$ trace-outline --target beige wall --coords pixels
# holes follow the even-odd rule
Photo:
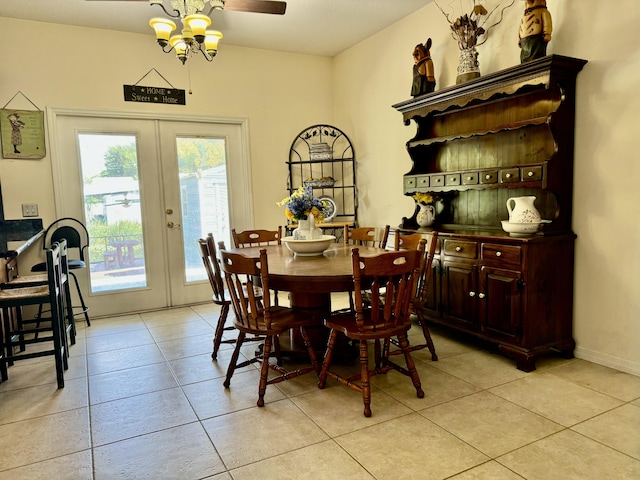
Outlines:
[[[189,71],[171,54],[162,54],[152,35],[141,35],[0,18],[0,105],[4,105],[16,92],[21,91],[40,108],[66,108],[148,113],[190,115],[248,119],[251,171],[254,190],[254,219],[247,222],[258,228],[285,223],[283,212],[276,204],[286,193],[288,151],[295,136],[305,128],[316,123],[332,123],[332,62],[330,58],[243,48],[220,44],[219,56],[210,64],[199,57],[191,61],[191,87],[194,94],[187,96],[187,106],[171,106],[124,102],[122,84],[135,84],[154,67],[176,88],[188,90]],[[21,218],[21,203],[37,203],[45,226],[56,218],[51,167],[51,150],[47,138],[47,156],[41,160],[20,160],[0,159],[0,177],[6,219]],[[139,84],[157,86],[167,86],[163,79],[153,72]],[[19,95],[7,108],[34,109],[31,104]],[[36,251],[30,251],[22,261],[27,265],[35,262]],[[27,36],[23,32],[38,32]]]
[[[285,195],[286,161],[291,141],[300,130],[317,123],[331,123],[344,130],[354,143],[357,160],[361,223],[399,223],[401,217],[412,214],[413,202],[402,196],[401,178],[411,165],[403,144],[415,133],[412,126],[406,126],[391,105],[409,98],[413,47],[431,36],[438,88],[454,84],[458,50],[444,18],[432,4],[332,59],[242,48],[221,44],[220,54],[212,64],[196,60],[191,67],[193,96],[188,96],[186,107],[138,104],[122,101],[122,84],[134,84],[153,66],[176,87],[187,88],[187,71],[171,55],[162,55],[150,36],[33,23],[0,18],[0,102],[4,103],[20,90],[39,106],[206,115],[249,119],[250,149],[254,187],[255,226],[283,223],[281,209],[274,204]],[[577,234],[574,334],[579,357],[640,374],[640,240],[638,172],[640,56],[637,49],[640,38],[640,1],[624,0],[614,2],[549,0],[549,9],[554,19],[554,34],[548,52],[590,60],[578,78],[574,229]],[[21,218],[20,203],[39,203],[45,224],[54,219],[50,156],[38,161],[0,160],[0,170],[6,218]],[[490,40],[479,48],[481,69],[485,74],[519,63],[516,38],[522,3],[518,1],[492,33]],[[21,34],[31,28],[42,33],[29,37]],[[10,104],[14,108],[30,108],[30,104]],[[154,86],[162,83],[151,76]]]
[[[640,1],[622,0],[616,2],[548,0],[554,24],[553,37],[547,52],[585,59],[589,61],[578,77],[574,204],[574,230],[577,234],[574,336],[577,342],[576,356],[640,374],[640,192],[638,187],[640,139],[640,56],[637,48],[640,41]],[[458,49],[449,34],[447,22],[435,5],[430,5],[334,58],[334,123],[353,136],[358,163],[358,181],[361,199],[360,223],[386,223],[397,225],[402,217],[413,214],[413,201],[402,197],[402,175],[410,169],[410,161],[403,144],[415,134],[415,125],[403,126],[401,115],[390,105],[410,98],[413,46],[432,37],[437,89],[455,84]],[[490,40],[478,48],[481,72],[489,73],[518,64],[517,27],[522,11],[522,2],[518,0],[507,12],[503,22],[490,32]]]
[[[332,121],[331,58],[290,54],[225,45],[221,42],[219,54],[211,64],[198,57],[190,62],[192,95],[187,95],[187,106],[171,106],[124,102],[122,84],[135,84],[153,67],[177,88],[188,89],[189,71],[172,55],[163,55],[150,32],[149,36],[15,20],[0,17],[0,105],[4,105],[17,91],[21,91],[39,107],[73,108],[133,112],[244,118],[249,120],[250,152],[255,200],[255,225],[262,228],[285,220],[282,211],[274,204],[285,196],[286,188],[288,150],[294,137],[309,125]],[[21,203],[38,203],[45,225],[54,218],[50,154],[42,160],[0,160],[0,170],[6,218],[21,218]],[[167,86],[163,79],[152,71],[140,85]],[[19,96],[8,107],[32,109],[31,105]],[[22,34],[28,31],[39,33],[31,36]],[[25,190],[25,183],[33,188]]]

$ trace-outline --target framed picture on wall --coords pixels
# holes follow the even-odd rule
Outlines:
[[[44,112],[39,110],[28,110],[0,109],[0,129],[2,148],[2,156],[6,159],[41,159],[46,155],[44,124]]]

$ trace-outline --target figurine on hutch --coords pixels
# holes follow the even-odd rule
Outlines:
[[[432,41],[430,37],[425,44],[420,44],[416,45],[413,51],[414,64],[413,69],[413,80],[411,94],[414,97],[433,92],[436,84],[435,80],[434,67],[430,52]]]
[[[546,56],[547,45],[551,38],[552,28],[552,21],[551,16],[547,9],[546,0],[525,0],[526,7],[520,24],[519,35],[519,46],[521,50],[520,58],[522,63],[528,62]]]

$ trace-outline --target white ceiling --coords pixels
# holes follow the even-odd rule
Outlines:
[[[288,0],[285,16],[228,11],[217,11],[212,14],[212,27],[221,31],[225,36],[220,45],[221,52],[225,44],[315,55],[334,56],[348,48],[432,2],[432,0]],[[0,0],[0,16],[145,34],[154,39],[153,30],[147,25],[151,17],[165,16],[162,8],[140,1],[35,0]]]

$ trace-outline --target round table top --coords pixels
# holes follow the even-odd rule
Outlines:
[[[324,293],[346,291],[353,290],[351,250],[357,247],[361,256],[369,256],[376,255],[385,251],[384,249],[361,246],[346,245],[342,243],[334,243],[320,256],[296,256],[284,245],[274,245],[234,249],[228,249],[249,256],[258,256],[261,249],[267,249],[269,273],[269,288],[293,292]]]

